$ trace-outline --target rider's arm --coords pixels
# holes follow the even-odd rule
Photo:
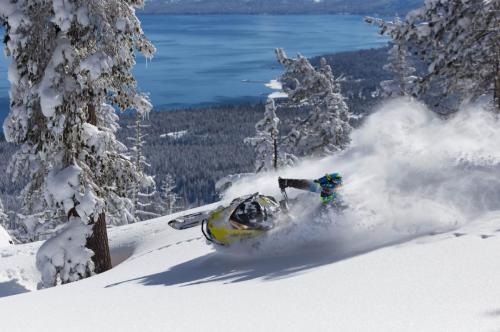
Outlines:
[[[306,190],[312,192],[321,192],[321,186],[313,181],[314,180],[300,179],[280,179],[280,186],[282,189],[285,188],[290,187],[302,190]]]

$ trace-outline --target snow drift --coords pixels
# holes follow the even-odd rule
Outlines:
[[[12,244],[12,240],[10,236],[4,228],[0,225],[0,247],[7,246],[11,244]]]
[[[271,233],[259,246],[265,248],[265,253],[287,250],[318,242],[326,244],[329,251],[334,247],[335,251],[342,256],[408,240],[422,235],[449,231],[460,227],[481,215],[500,208],[500,151],[497,144],[500,140],[499,120],[481,106],[464,106],[462,110],[449,119],[444,119],[431,112],[422,104],[404,99],[398,99],[381,106],[379,110],[367,118],[363,126],[353,131],[351,147],[341,154],[323,159],[306,161],[295,167],[276,174],[265,174],[243,179],[230,187],[223,197],[229,199],[256,191],[281,198],[277,183],[278,176],[300,178],[318,178],[328,172],[338,171],[344,176],[343,201],[349,207],[340,214],[332,213],[313,218],[320,205],[319,199],[312,194],[295,210],[300,212],[300,222],[286,230],[277,230],[279,237]],[[290,196],[299,195],[298,191],[290,190]]]

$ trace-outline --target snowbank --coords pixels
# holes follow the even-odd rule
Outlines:
[[[71,218],[61,231],[43,243],[37,253],[36,264],[39,271],[41,271],[41,283],[45,287],[51,287],[56,285],[58,277],[63,284],[76,281],[92,275],[94,270],[94,266],[91,260],[93,253],[91,250],[85,248],[86,240],[92,233],[91,229],[92,227],[81,221],[81,218]]]
[[[52,250],[64,240],[64,236],[56,240],[42,243],[42,241],[19,245],[12,245],[4,247],[0,245],[0,298],[31,291],[35,291],[42,280],[42,276],[36,266],[36,255],[42,256],[43,252],[39,253],[39,248],[43,245],[49,250],[45,250],[45,258],[52,259]],[[164,233],[170,233],[171,230],[167,223],[171,218],[175,218],[183,213],[177,213],[170,216],[162,218],[124,226],[108,228],[108,233],[110,244],[110,248],[112,264],[115,267],[130,258],[135,254],[139,256],[142,255],[149,250],[148,244]],[[217,203],[182,212],[187,214],[192,213],[215,209],[220,203]],[[2,330],[2,325],[0,321],[0,330]]]
[[[7,331],[66,331],[69,325],[73,331],[191,331],[271,331],[370,331],[374,332],[425,331],[494,331],[499,323],[500,262],[498,258],[500,213],[481,216],[463,233],[428,236],[403,244],[365,253],[340,254],[331,248],[314,248],[276,257],[236,257],[213,252],[201,237],[198,229],[179,232],[168,229],[165,218],[114,228],[112,237],[127,247],[127,240],[135,243],[134,250],[124,262],[108,272],[82,281],[42,291],[0,299],[2,315],[1,328]],[[0,278],[0,289],[22,289],[13,277],[4,283]]]
[[[282,90],[282,83],[279,81],[275,79],[272,80],[264,85],[270,89],[275,90]]]
[[[8,246],[12,244],[13,243],[11,238],[10,236],[4,228],[0,225],[0,247]]]

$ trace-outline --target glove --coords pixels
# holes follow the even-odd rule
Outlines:
[[[279,178],[278,181],[280,189],[282,189],[282,190],[288,187],[287,180],[288,179]]]

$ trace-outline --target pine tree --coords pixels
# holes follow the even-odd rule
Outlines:
[[[25,243],[37,241],[44,240],[48,239],[53,233],[56,228],[61,223],[54,223],[48,222],[56,220],[53,218],[46,220],[46,216],[42,213],[33,214],[29,215],[24,215],[18,212],[15,217],[14,226],[13,228],[9,230],[15,239],[16,238],[20,243]]]
[[[276,108],[274,100],[272,98],[268,98],[265,108],[264,118],[257,123],[255,127],[256,129],[256,136],[245,139],[245,143],[250,144],[254,148],[256,155],[255,165],[256,173],[263,171],[277,170],[283,164],[279,155],[278,146],[279,132],[278,128],[279,120],[276,114]]]
[[[125,155],[126,147],[116,139],[117,119],[113,105],[122,110],[139,108],[145,99],[138,91],[131,70],[135,63],[135,49],[147,57],[152,57],[155,49],[145,37],[134,10],[144,5],[142,0],[69,0],[62,2],[58,0],[21,0],[0,6],[0,14],[5,30],[5,49],[12,60],[9,71],[11,110],[3,125],[6,140],[22,146],[12,159],[10,170],[14,176],[29,176],[30,181],[23,192],[25,203],[35,213],[47,210],[53,219],[63,214],[68,222],[54,237],[43,244],[37,255],[37,263],[45,286],[74,281],[109,269],[111,265],[106,229],[106,212],[118,206],[128,207],[127,190],[139,175],[134,165]]]
[[[384,65],[384,69],[394,74],[395,78],[391,80],[382,81],[380,84],[384,97],[406,96],[410,96],[413,94],[413,90],[417,80],[417,78],[414,74],[416,70],[409,64],[408,59],[409,55],[402,44],[401,42],[397,44],[394,44],[388,53],[388,64]]]
[[[428,74],[419,81],[420,93],[430,88],[435,80],[440,85],[444,95],[449,95],[455,92],[459,93],[466,97],[475,98],[485,94],[491,93],[494,97],[497,110],[500,111],[500,1],[494,0],[442,0],[440,1],[426,1],[420,9],[410,12],[402,24],[394,29],[392,23],[381,20],[376,21],[380,28],[380,33],[390,35],[396,44],[403,42],[408,44],[424,60],[428,63]]]
[[[293,156],[298,157],[310,156],[315,157],[322,157],[344,149],[349,145],[352,128],[349,122],[351,116],[340,90],[340,79],[335,78],[330,67],[323,57],[318,68],[314,68],[306,58],[300,55],[295,59],[288,58],[282,49],[276,49],[277,61],[285,67],[285,72],[280,78],[284,90],[288,95],[288,107],[309,107],[311,111],[307,119],[297,123],[285,139],[284,144],[285,148],[291,155],[286,159],[293,160]]]
[[[402,20],[397,16],[393,22],[385,22],[379,19],[368,17],[364,20],[369,23],[374,23],[378,25],[384,24],[388,30],[387,33],[395,36],[393,44],[388,53],[388,62],[384,67],[384,69],[392,73],[395,77],[391,80],[387,80],[380,83],[383,97],[410,96],[414,94],[418,78],[414,75],[417,70],[412,66],[410,58],[411,56],[407,49],[405,40],[401,38],[397,38],[397,34],[402,26]]]
[[[6,230],[7,230],[11,229],[9,220],[9,216],[5,213],[4,206],[2,201],[0,198],[0,226],[1,226]]]
[[[179,197],[174,191],[176,186],[174,178],[171,174],[167,174],[165,178],[162,182],[161,190],[161,194],[160,196],[161,200],[162,214],[170,215],[175,212],[178,204]]]
[[[145,138],[147,135],[143,131],[150,126],[143,124],[144,120],[148,115],[152,108],[150,103],[144,103],[142,107],[137,110],[136,115],[135,125],[128,127],[134,129],[135,136],[126,138],[134,143],[131,149],[131,157],[135,165],[136,170],[140,176],[133,182],[131,189],[131,194],[133,206],[132,210],[135,222],[136,221],[149,219],[160,216],[152,211],[151,212],[152,200],[156,194],[156,191],[149,192],[149,189],[155,187],[155,182],[152,176],[145,175],[145,168],[150,166],[143,153],[143,148],[146,143]]]

